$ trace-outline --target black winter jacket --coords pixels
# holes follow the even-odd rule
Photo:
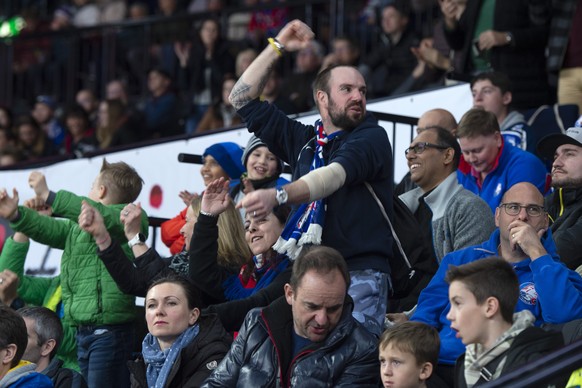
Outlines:
[[[292,359],[292,341],[293,319],[291,308],[283,296],[264,309],[254,309],[248,314],[244,324],[229,353],[205,383],[204,387],[325,387],[333,386],[366,387],[377,387],[379,382],[377,339],[351,317],[352,307],[351,299],[347,296],[340,322],[323,343],[313,344],[301,350],[296,357]]]
[[[545,206],[547,211],[553,222],[550,227],[561,261],[565,263],[570,269],[575,270],[582,264],[582,187],[577,189],[558,189],[553,193],[545,198]]]
[[[230,347],[232,340],[231,336],[227,334],[215,315],[201,315],[198,321],[200,325],[200,331],[193,341],[183,349],[173,366],[164,388],[181,388],[200,387],[204,381],[217,366],[227,353]],[[146,376],[146,366],[142,357],[127,363],[130,373],[131,387],[134,388],[148,387]]]
[[[498,366],[501,357],[507,357],[501,373],[501,376],[519,367],[532,362],[553,351],[563,346],[564,342],[560,332],[556,332],[546,331],[537,327],[529,327],[516,336],[513,342],[508,350],[489,363],[486,368],[494,364]],[[457,359],[455,366],[455,387],[460,388],[465,388],[467,387],[464,375],[464,365],[465,353]],[[483,385],[486,381],[481,377],[474,386]],[[496,368],[491,367],[489,371],[493,374]]]

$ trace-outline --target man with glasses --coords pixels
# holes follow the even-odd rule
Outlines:
[[[484,243],[446,254],[437,272],[429,284],[420,295],[416,312],[412,315],[411,320],[423,322],[439,329],[441,344],[437,374],[446,380],[452,377],[453,366],[458,356],[466,351],[446,317],[450,306],[448,299],[448,286],[444,279],[449,266],[457,266],[492,256],[499,256],[513,265],[519,280],[520,293],[516,311],[530,310],[536,318],[536,326],[545,323],[559,324],[582,318],[582,277],[561,263],[548,226],[548,217],[544,207],[544,198],[536,187],[524,181],[511,187],[504,195],[495,211],[495,223],[497,228]],[[475,218],[475,223],[481,222]]]
[[[445,129],[455,135],[457,127],[457,122],[453,115],[449,111],[442,109],[432,109],[422,114],[418,121],[416,131],[419,134],[426,129],[437,128]],[[395,187],[394,192],[397,196],[417,187],[416,183],[412,182],[410,178],[410,172],[408,172],[402,179],[400,183]]]
[[[464,157],[459,166],[458,175],[459,182],[467,189],[478,195],[486,201],[494,213],[500,203],[500,199],[510,187],[520,182],[530,182],[542,193],[547,192],[547,176],[545,166],[536,156],[511,145],[503,139],[496,116],[492,113],[479,109],[471,109],[462,117],[456,134]]]
[[[459,163],[461,153],[459,145],[452,133],[441,127],[434,127],[422,131],[413,141],[405,152],[412,182],[416,183],[418,187],[399,196],[411,211],[419,222],[428,241],[432,241],[435,253],[439,263],[447,253],[485,241],[495,228],[492,214],[486,202],[460,185],[457,181],[456,171]],[[475,223],[476,218],[481,222]]]
[[[545,137],[538,144],[538,154],[548,159],[553,158],[552,172],[552,180],[551,184],[555,191],[545,199],[545,204],[552,223],[550,227],[562,261],[571,269],[575,269],[582,265],[582,128],[572,127],[567,130],[566,134],[553,134]]]

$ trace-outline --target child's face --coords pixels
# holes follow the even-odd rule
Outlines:
[[[249,155],[246,166],[249,179],[254,180],[259,180],[274,176],[276,175],[278,164],[277,157],[272,153],[271,153],[267,147],[261,146],[254,149],[252,153]]]
[[[96,202],[101,202],[101,174],[99,174],[95,179],[91,187],[90,191],[88,195],[88,198]]]
[[[402,351],[389,342],[386,347],[380,349],[379,353],[380,365],[380,371],[383,387],[388,388],[416,388],[425,386],[425,380],[429,377],[423,367],[418,365],[416,359],[413,354]]]
[[[220,165],[213,156],[207,154],[204,158],[204,163],[201,168],[200,172],[202,176],[205,186],[207,186],[213,181],[222,177],[226,180],[230,179],[228,175],[224,169]]]
[[[453,281],[449,287],[449,292],[450,310],[446,317],[451,323],[451,328],[457,332],[456,337],[461,339],[463,344],[467,345],[477,343],[484,343],[486,332],[484,325],[486,320],[485,312],[486,304],[479,305],[474,295],[466,286],[462,281]]]

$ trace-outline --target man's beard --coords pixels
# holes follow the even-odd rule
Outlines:
[[[561,177],[561,178],[556,179],[552,178],[551,186],[555,188],[582,188],[582,177],[578,178]]]
[[[365,117],[365,108],[362,103],[352,103],[348,108],[348,109],[353,106],[356,105],[361,108],[361,112],[360,117],[356,118],[351,118],[348,116],[347,109],[342,112],[338,105],[330,98],[329,106],[328,110],[331,122],[335,127],[340,128],[346,131],[351,131],[363,122]]]

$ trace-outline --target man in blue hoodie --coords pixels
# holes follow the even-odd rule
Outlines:
[[[46,376],[35,371],[36,364],[21,360],[28,342],[27,330],[23,318],[7,306],[0,306],[0,387],[21,388],[28,387],[33,388],[46,388],[53,387],[51,380]]]
[[[450,265],[457,266],[491,256],[500,256],[513,265],[518,277],[520,294],[515,311],[530,310],[536,318],[536,326],[545,323],[563,323],[582,317],[582,277],[565,266],[560,260],[548,226],[548,215],[544,208],[544,199],[538,189],[530,183],[522,182],[511,187],[505,194],[495,212],[496,229],[487,242],[450,253],[444,257],[439,269],[429,284],[420,295],[417,309],[411,320],[427,323],[438,329],[441,340],[439,362],[445,371],[447,365],[452,367],[458,356],[465,352],[465,348],[450,325],[450,321],[446,317],[450,307],[448,299],[448,287],[444,277]]]

